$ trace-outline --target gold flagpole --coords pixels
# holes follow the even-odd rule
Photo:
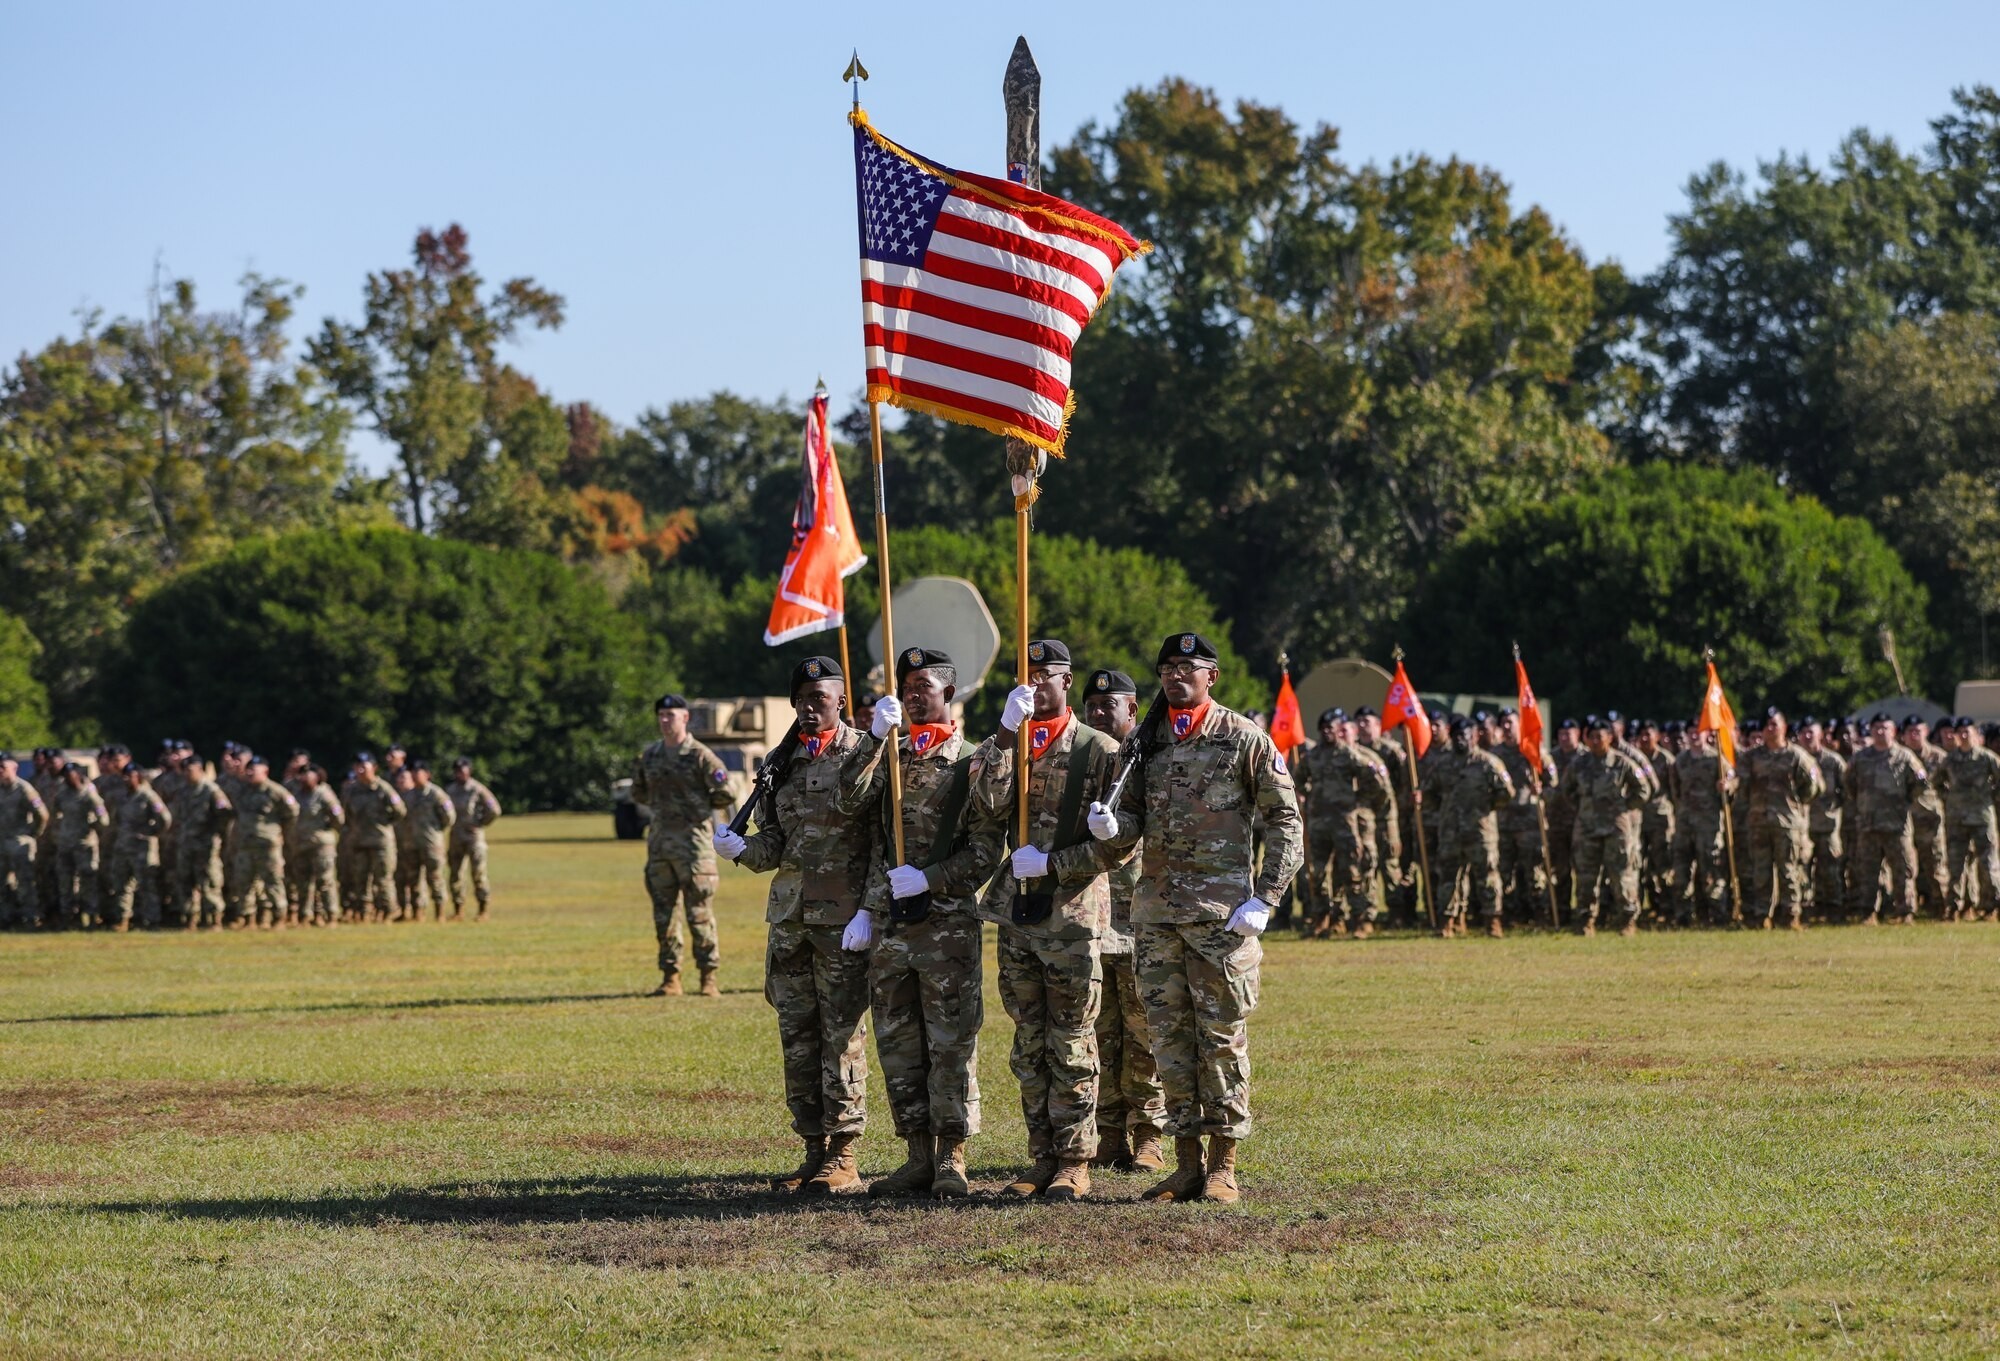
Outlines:
[[[886,506],[879,402],[870,400],[869,407],[872,460],[876,508],[875,514],[881,600],[880,607],[886,675],[892,682],[896,672],[895,661],[897,655],[893,630],[891,573]],[[902,814],[902,787],[899,754],[894,750],[901,739],[899,724],[886,738],[892,749],[886,763],[891,806],[891,824],[897,866],[906,863]],[[842,646],[845,653],[845,633],[842,629]]]
[[[1727,782],[1729,763],[1723,756],[1719,727],[1716,731],[1716,752],[1718,759],[1718,794],[1721,801],[1732,903],[1731,919],[1741,918],[1742,901],[1733,832],[1732,801]],[[1704,649],[1704,661],[1712,668],[1714,653],[1712,646]]]
[[[843,625],[838,629],[839,659],[843,673],[843,705],[845,718],[851,724],[854,717],[854,694],[847,628]]]
[[[1438,924],[1434,888],[1423,825],[1423,818],[1421,777],[1407,720],[1403,725],[1404,744],[1412,781],[1417,843],[1419,847],[1420,891],[1431,929],[1436,930]],[[1400,665],[1405,654],[1398,644],[1394,649],[1394,660]],[[1421,703],[1413,687],[1409,692],[1409,701],[1421,708]]]
[[[1040,74],[1024,37],[1018,36],[1003,75],[1002,91],[1006,117],[1006,154],[1008,178],[1030,189],[1040,189],[1039,140]],[[1030,507],[1036,498],[1040,453],[1023,441],[1009,440],[1005,449],[1015,497],[1017,574],[1016,601],[1017,685],[1029,683],[1029,563]],[[1017,798],[1016,845],[1030,845],[1028,787],[1031,741],[1017,732],[1015,762]]]

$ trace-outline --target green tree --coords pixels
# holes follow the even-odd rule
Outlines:
[[[1859,518],[1836,516],[1812,498],[1789,494],[1766,473],[1655,465],[1608,474],[1588,490],[1494,514],[1470,529],[1444,553],[1415,611],[1407,645],[1421,683],[1444,690],[1505,691],[1511,684],[1510,644],[1518,640],[1542,697],[1572,715],[1609,706],[1667,716],[1692,714],[1701,697],[1703,648],[1711,644],[1739,713],[1770,703],[1835,714],[1894,690],[1895,679],[1877,646],[1877,629],[1892,626],[1910,685],[1921,692],[1928,641],[1924,593],[1878,534]]]
[[[22,748],[45,744],[52,740],[49,703],[45,689],[35,677],[33,664],[41,648],[24,623],[12,616],[0,612],[0,750],[19,752]]]
[[[597,584],[546,555],[440,541],[397,528],[351,533],[306,533],[248,542],[222,559],[174,578],[137,605],[108,676],[106,728],[134,744],[171,732],[210,748],[229,737],[268,751],[304,744],[331,765],[355,748],[399,740],[431,760],[471,754],[505,797],[530,807],[590,807],[604,799],[613,773],[651,725],[646,698],[666,683],[658,654]]]

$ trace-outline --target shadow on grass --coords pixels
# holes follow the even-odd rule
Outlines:
[[[91,1013],[61,1013],[42,1016],[0,1018],[0,1026],[191,1019],[276,1014],[297,1014],[423,1010],[469,1007],[513,1007],[624,1000],[646,997],[644,991],[511,996],[485,996],[411,999],[406,1000],[281,1004],[263,1006]]]

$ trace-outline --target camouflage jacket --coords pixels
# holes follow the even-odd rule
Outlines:
[[[1649,787],[1647,798],[1648,803],[1657,796],[1658,775],[1653,765],[1641,751],[1630,741],[1621,738],[1614,741],[1614,749],[1628,756],[1640,769],[1643,776]]]
[[[1669,787],[1678,817],[1697,821],[1706,826],[1718,825],[1723,815],[1723,800],[1719,782],[1724,780],[1732,790],[1736,784],[1733,766],[1724,775],[1725,765],[1719,752],[1692,747],[1677,754],[1669,773]]]
[[[50,811],[41,796],[30,782],[17,777],[0,787],[0,840],[37,840],[47,824]]]
[[[67,782],[54,765],[35,771],[29,779],[42,801],[49,814],[41,833],[42,841],[53,843],[59,818],[58,805],[62,795],[68,790]]]
[[[690,738],[670,750],[662,739],[652,742],[635,757],[632,773],[631,797],[634,803],[649,808],[652,815],[648,833],[648,856],[684,859],[693,863],[697,872],[714,872],[711,819],[713,810],[731,811],[735,803],[728,789],[728,770],[710,748]]]
[[[1935,774],[1934,781],[1940,793],[1947,825],[1958,827],[1994,827],[1996,805],[2000,805],[2000,756],[1984,746],[1950,752]]]
[[[1574,783],[1577,836],[1607,835],[1636,824],[1636,816],[1650,798],[1649,774],[1642,764],[1643,758],[1634,759],[1615,746],[1601,756],[1586,750],[1577,755],[1564,779]]]
[[[411,828],[414,847],[439,855],[444,854],[450,832],[456,822],[456,812],[452,801],[439,785],[432,783],[416,786],[404,800],[408,814],[404,822]]]
[[[1358,838],[1365,838],[1375,826],[1382,826],[1387,840],[1398,841],[1396,791],[1388,768],[1375,753],[1358,743],[1332,742],[1313,748],[1295,763],[1295,784],[1311,828],[1328,828],[1343,824]]]
[[[183,771],[174,767],[167,767],[152,777],[150,782],[154,791],[175,815],[177,828],[179,824],[180,799],[188,787],[190,781]]]
[[[179,798],[169,803],[175,822],[175,839],[177,844],[194,845],[205,839],[225,837],[235,814],[234,806],[216,782],[205,778],[197,782],[183,780]]]
[[[1063,731],[1029,767],[1029,837],[1033,845],[1050,851],[1050,872],[1055,881],[1055,910],[1038,926],[1015,928],[1036,935],[1067,939],[1101,936],[1110,926],[1111,892],[1106,873],[1131,859],[1130,845],[1096,841],[1083,823],[1092,802],[1104,800],[1116,778],[1120,744],[1084,723],[1074,711]],[[988,737],[974,758],[981,771],[973,795],[987,816],[998,819],[1012,843],[1016,822],[1015,753]],[[981,897],[979,913],[983,919],[1008,924],[1016,886],[1010,865],[1003,861],[998,874]],[[1078,747],[1087,749],[1075,827],[1059,827],[1070,762]]]
[[[288,831],[296,822],[299,812],[298,803],[280,783],[266,779],[261,785],[245,780],[243,792],[236,802],[237,843],[263,847],[283,845]]]
[[[1669,783],[1674,757],[1665,747],[1659,746],[1650,757],[1643,752],[1639,752],[1639,759],[1646,765],[1647,771],[1652,778],[1653,789],[1643,811],[1653,817],[1670,816],[1674,810]]]
[[[173,819],[170,811],[149,784],[142,784],[137,791],[127,790],[128,796],[116,814],[114,829],[114,850],[126,858],[138,857],[146,865],[160,864],[159,839],[171,830]]]
[[[767,900],[766,921],[773,924],[802,920],[807,926],[844,926],[863,905],[877,818],[844,814],[839,809],[845,763],[862,739],[860,733],[840,722],[815,759],[801,743],[778,778],[775,796],[758,807],[758,830],[748,838],[738,864],[754,872],[776,871]]]
[[[1132,915],[1135,925],[1222,922],[1253,895],[1274,908],[1302,864],[1303,827],[1289,770],[1267,734],[1248,719],[1212,701],[1201,726],[1182,740],[1168,740],[1149,754],[1124,788],[1117,814],[1119,830],[1113,844],[1141,844],[1142,870]],[[1252,812],[1263,812],[1265,844],[1261,870],[1253,869]]]
[[[92,782],[106,808],[111,827],[115,830],[118,824],[119,816],[125,802],[130,795],[122,774],[107,772],[96,777]]]
[[[465,781],[451,780],[445,788],[456,812],[451,834],[453,842],[461,846],[471,846],[483,840],[484,829],[502,816],[501,804],[486,785],[469,776]],[[712,843],[709,848],[712,857]]]
[[[57,799],[55,843],[60,847],[68,849],[98,844],[98,833],[111,827],[110,815],[95,787],[87,782],[80,789],[71,789],[66,782]]]
[[[1551,755],[1554,782],[1549,796],[1548,817],[1552,835],[1560,829],[1566,830],[1573,826],[1576,814],[1576,790],[1572,774],[1577,761],[1586,753],[1580,748],[1565,755],[1559,751]]]
[[[1752,824],[1804,829],[1809,826],[1809,805],[1825,792],[1819,765],[1802,748],[1790,743],[1774,750],[1759,743],[1742,755],[1749,800],[1748,818]]]
[[[339,796],[345,812],[350,844],[357,848],[380,849],[392,844],[392,826],[406,816],[407,808],[401,797],[389,782],[378,776],[370,782],[349,781]],[[239,815],[239,829],[247,827],[247,815]],[[239,811],[244,808],[243,800],[239,800]]]
[[[1815,837],[1836,834],[1841,830],[1846,799],[1845,780],[1847,762],[1831,748],[1824,748],[1818,753],[1806,753],[1818,766],[1823,786],[1823,792],[1812,800],[1809,811],[1809,830]]]
[[[1499,756],[1474,746],[1462,754],[1448,749],[1436,769],[1435,796],[1431,792],[1433,786],[1427,785],[1427,804],[1434,797],[1438,803],[1439,828],[1463,832],[1483,826],[1497,828],[1497,812],[1508,805],[1514,797],[1514,786]]]
[[[925,870],[933,914],[974,914],[978,907],[978,895],[1005,853],[1005,822],[977,805],[972,793],[979,777],[979,759],[971,745],[956,733],[920,754],[911,750],[911,737],[905,732],[900,743],[903,862]],[[889,795],[884,756],[889,746],[864,733],[847,759],[836,807],[842,815],[861,819],[873,825],[872,866],[863,905],[876,914],[887,914],[891,904],[886,872],[898,864],[889,821]],[[957,762],[972,757],[956,826],[951,830],[949,846],[939,844]]]
[[[1919,749],[1905,748],[1920,760],[1927,777],[1927,784],[1913,802],[1913,816],[1920,827],[1934,825],[1942,820],[1944,809],[1936,784],[1936,778],[1947,753],[1927,740]]]
[[[336,845],[340,828],[346,814],[335,792],[327,785],[320,785],[295,798],[300,809],[291,829],[291,843],[295,848],[318,847],[332,848]]]
[[[1919,796],[1929,788],[1929,778],[1919,758],[1899,744],[1892,743],[1887,749],[1876,749],[1872,744],[1859,750],[1848,765],[1846,781],[1858,831],[1904,833],[1910,829],[1912,810]]]
[[[1421,817],[1427,826],[1436,823],[1441,807],[1439,770],[1449,757],[1448,742],[1441,733],[1433,733],[1432,740],[1424,753],[1417,761],[1417,790],[1422,793]]]
[[[1512,806],[1515,812],[1534,818],[1537,803],[1547,798],[1555,783],[1554,766],[1545,752],[1540,755],[1540,770],[1517,747],[1509,742],[1493,753],[1500,760],[1513,788]]]

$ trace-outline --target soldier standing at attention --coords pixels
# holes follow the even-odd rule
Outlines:
[[[16,929],[35,929],[41,925],[41,908],[38,893],[36,862],[39,839],[49,820],[49,809],[30,781],[19,779],[17,759],[9,752],[0,751],[0,910],[0,925]]]
[[[1133,910],[1136,967],[1167,1104],[1167,1131],[1175,1139],[1176,1171],[1143,1197],[1153,1201],[1239,1200],[1235,1148],[1251,1129],[1247,1019],[1258,1001],[1262,930],[1302,859],[1302,828],[1289,770],[1267,734],[1210,698],[1219,675],[1217,650],[1198,633],[1167,637],[1156,660],[1167,703],[1167,729],[1125,787],[1116,811],[1095,804],[1089,817],[1092,835],[1115,844],[1141,845],[1142,877]],[[1262,811],[1267,841],[1262,869],[1252,874],[1251,819]],[[1210,1136],[1205,1168],[1200,1136]]]
[[[875,826],[871,818],[842,815],[838,809],[845,763],[859,745],[861,735],[841,722],[842,670],[831,658],[814,655],[797,664],[791,676],[790,695],[797,720],[798,741],[775,774],[775,794],[760,808],[758,830],[747,839],[722,826],[711,837],[717,852],[755,872],[775,871],[767,904],[766,997],[776,1011],[782,1050],[787,1105],[805,1150],[800,1168],[773,1181],[774,1191],[809,1195],[846,1194],[862,1191],[854,1149],[866,1126],[866,1036],[870,951],[876,935],[872,912],[864,905]]]
[[[37,748],[33,755],[33,770],[29,780],[49,813],[38,841],[36,856],[37,897],[44,924],[54,925],[60,912],[61,895],[57,879],[57,861],[56,832],[59,815],[58,804],[65,787],[62,772],[63,763],[60,750],[53,747]]]
[[[100,838],[110,829],[110,817],[101,797],[80,764],[69,763],[63,769],[63,784],[56,806],[57,827],[55,841],[60,924],[73,927],[94,926],[98,912]]]
[[[1107,876],[1111,895],[1110,924],[1101,941],[1100,956],[1104,976],[1096,1032],[1100,1069],[1098,1106],[1099,1151],[1092,1165],[1114,1167],[1122,1171],[1161,1171],[1166,1165],[1160,1140],[1165,1120],[1165,1097],[1152,1051],[1135,970],[1132,910],[1141,866],[1137,854]],[[1138,726],[1136,682],[1123,671],[1099,669],[1085,681],[1084,721],[1123,746]]]
[[[1501,742],[1495,750],[1515,790],[1509,806],[1500,816],[1499,870],[1502,886],[1503,920],[1510,904],[1517,921],[1530,922],[1541,920],[1547,911],[1550,890],[1543,860],[1542,827],[1545,815],[1543,804],[1554,784],[1554,769],[1547,756],[1538,749],[1532,762],[1521,750],[1521,725],[1518,711],[1504,706],[1499,713]]]
[[[1672,908],[1671,856],[1674,833],[1675,809],[1667,787],[1673,758],[1661,742],[1660,724],[1651,718],[1640,720],[1635,726],[1635,747],[1652,778],[1652,791],[1641,813],[1641,869],[1642,901],[1660,921],[1670,916]]]
[[[290,900],[302,920],[314,926],[337,926],[340,906],[335,864],[337,839],[345,814],[336,794],[327,784],[325,771],[317,765],[309,765],[297,775],[299,813],[289,838],[286,864],[290,888]]]
[[[1564,779],[1576,782],[1575,862],[1578,930],[1583,936],[1593,936],[1602,898],[1615,895],[1622,936],[1635,937],[1640,906],[1638,879],[1639,826],[1642,810],[1653,791],[1642,761],[1616,748],[1610,719],[1590,717],[1585,749],[1572,763]]]
[[[1886,713],[1878,712],[1869,720],[1869,745],[1857,751],[1848,766],[1847,783],[1856,823],[1850,882],[1857,911],[1865,907],[1864,924],[1878,925],[1880,881],[1885,862],[1890,876],[1891,911],[1898,923],[1907,925],[1914,921],[1916,857],[1912,834],[1913,813],[1918,800],[1929,788],[1929,777],[1920,759],[1895,740],[1895,723]]]
[[[112,860],[113,891],[107,914],[114,932],[127,932],[136,910],[139,925],[150,929],[159,926],[163,898],[161,840],[172,829],[172,814],[150,785],[143,769],[127,762],[118,773],[127,793],[117,815]]]
[[[442,921],[445,896],[443,881],[449,836],[456,819],[455,806],[443,790],[434,785],[427,761],[415,760],[408,767],[414,783],[413,796],[407,798],[408,820],[416,829],[412,876],[429,896],[435,921]],[[421,904],[412,892],[411,911],[420,916]]]
[[[1028,842],[1018,847],[981,899],[981,917],[997,923],[997,969],[1002,1002],[1015,1027],[1009,1065],[1018,1083],[1032,1167],[1005,1189],[1014,1196],[1081,1199],[1090,1191],[1089,1163],[1097,1154],[1098,1053],[1095,1036],[1104,980],[1098,942],[1110,926],[1110,871],[1128,862],[1131,847],[1102,844],[1090,836],[1083,817],[1090,804],[1105,797],[1116,777],[1118,744],[1076,719],[1067,699],[1073,682],[1071,656],[1064,642],[1042,638],[1028,645],[1029,683],[1013,688],[1002,708],[999,731],[981,744],[976,759],[982,769],[973,794],[984,810],[1016,833],[1016,753],[1020,740],[1029,742]]]
[[[1393,914],[1411,914],[1414,910],[1415,851],[1413,823],[1416,813],[1406,754],[1401,744],[1383,733],[1380,715],[1373,706],[1363,705],[1354,711],[1359,744],[1379,758],[1389,774],[1395,798],[1397,816],[1395,826],[1399,840],[1398,854],[1390,854],[1387,823],[1378,822],[1377,831],[1379,861],[1387,885],[1386,904]]]
[[[1750,878],[1744,889],[1744,915],[1746,926],[1754,919],[1762,929],[1772,929],[1776,912],[1784,913],[1792,930],[1802,930],[1803,890],[1810,853],[1809,806],[1825,792],[1818,764],[1805,751],[1787,741],[1787,717],[1775,707],[1767,711],[1760,733],[1761,743],[1746,754],[1746,780],[1749,786]]]
[[[1321,715],[1322,744],[1307,754],[1296,779],[1307,809],[1306,840],[1321,863],[1314,880],[1315,892],[1326,892],[1313,936],[1353,934],[1359,940],[1373,935],[1376,914],[1377,826],[1385,828],[1388,843],[1400,857],[1400,842],[1392,781],[1381,759],[1355,741],[1356,727],[1343,710],[1336,707]]]
[[[234,806],[210,774],[201,756],[186,752],[182,765],[184,781],[178,802],[173,808],[174,875],[185,928],[221,928],[224,911],[222,849],[236,815]]]
[[[234,806],[238,805],[247,787],[246,764],[250,753],[247,748],[232,740],[226,740],[221,746],[217,765],[216,782]],[[242,896],[235,882],[236,858],[236,828],[233,821],[223,845],[224,883],[223,892],[225,902],[233,906],[241,901]],[[234,917],[228,924],[248,927],[249,921]]]
[[[477,910],[475,921],[486,921],[489,912],[490,888],[487,873],[487,844],[484,830],[502,815],[501,804],[489,789],[474,777],[471,759],[461,756],[454,760],[448,793],[456,813],[447,858],[447,873],[453,910],[451,919],[458,920],[462,914],[461,868],[468,870]]]
[[[105,843],[99,861],[99,880],[97,898],[101,912],[110,904],[115,886],[113,875],[116,835],[124,802],[130,793],[122,772],[130,759],[128,750],[120,744],[110,744],[98,752],[98,773],[93,784],[106,808],[110,833],[102,839]]]
[[[1807,876],[1809,905],[1827,921],[1836,921],[1845,916],[1847,895],[1843,838],[1846,760],[1827,743],[1825,731],[1817,719],[1809,715],[1802,720],[1797,733],[1799,745],[1818,766],[1824,790],[1810,803],[1808,829],[1811,849]]]
[[[407,807],[392,785],[378,777],[372,755],[364,750],[355,756],[355,778],[341,796],[352,838],[352,850],[357,897],[364,911],[372,904],[375,920],[389,919],[396,863],[396,845],[392,828],[407,815]]]
[[[1331,905],[1331,879],[1334,869],[1332,780],[1319,781],[1316,769],[1330,761],[1338,724],[1345,718],[1345,710],[1335,707],[1320,713],[1317,726],[1320,741],[1308,749],[1294,752],[1296,762],[1295,787],[1305,827],[1304,865],[1292,891],[1302,897],[1301,926],[1310,938],[1325,938],[1336,930],[1345,935],[1344,915],[1337,924]],[[1281,915],[1276,923],[1282,927],[1287,919]]]
[[[1677,926],[1691,926],[1697,922],[1697,901],[1705,905],[1705,923],[1716,928],[1727,924],[1730,912],[1728,850],[1724,825],[1724,790],[1736,786],[1735,770],[1722,760],[1713,731],[1692,731],[1669,772],[1669,786],[1676,808],[1675,841],[1670,873],[1677,893],[1674,921]]]
[[[1942,919],[1949,894],[1945,877],[1946,852],[1944,830],[1944,810],[1934,781],[1946,755],[1942,749],[1929,741],[1927,724],[1915,715],[1908,715],[1900,725],[1901,744],[1921,760],[1928,782],[1913,808],[1913,838],[1917,863],[1916,892],[1920,911],[1934,912]]]
[[[193,753],[190,743],[185,751],[176,739],[163,739],[157,769],[151,778],[152,788],[173,815],[175,825],[170,837],[163,839],[161,846],[162,864],[163,920],[168,924],[192,922],[193,918],[186,904],[180,872],[179,855],[185,812],[181,801],[188,784],[183,763]]]
[[[898,696],[885,696],[872,707],[870,732],[848,757],[837,811],[866,822],[873,831],[872,861],[886,873],[871,874],[864,904],[878,927],[870,961],[870,985],[879,1056],[897,1135],[909,1149],[905,1165],[868,1185],[870,1196],[922,1194],[956,1198],[969,1194],[964,1145],[981,1127],[976,1045],[983,1018],[980,923],[976,895],[1002,860],[1005,824],[970,798],[976,773],[973,750],[950,719],[958,672],[947,653],[918,647],[904,650],[896,662]],[[909,721],[895,756],[901,767],[903,859],[896,858],[886,773],[892,733]]]
[[[1555,898],[1561,912],[1570,912],[1574,899],[1574,850],[1576,811],[1575,789],[1568,777],[1568,769],[1582,752],[1582,726],[1575,718],[1564,718],[1555,730],[1547,804],[1550,871],[1553,877]]]
[[[2000,756],[1976,743],[1973,720],[1962,717],[1953,725],[1939,724],[1938,735],[1946,740],[1947,754],[1935,777],[1943,802],[1947,851],[1947,882],[1952,896],[1947,904],[1947,920],[1978,921],[1995,904],[2000,888],[2000,847],[1996,847],[1996,805],[2000,805]]]
[[[1465,936],[1468,901],[1477,903],[1491,937],[1502,937],[1498,813],[1512,801],[1514,789],[1501,760],[1490,752],[1473,745],[1477,722],[1462,715],[1452,718],[1449,731],[1450,752],[1437,769],[1440,838],[1435,861],[1440,902],[1440,937]]]
[[[270,779],[268,759],[254,754],[246,761],[243,791],[237,801],[232,878],[236,897],[229,912],[232,919],[270,930],[285,925],[286,899],[284,880],[283,847],[300,811],[296,799],[280,784]]]
[[[386,778],[405,804],[406,816],[395,824],[396,863],[393,893],[395,908],[393,920],[399,922],[416,920],[420,916],[417,829],[415,822],[413,802],[415,783],[411,770],[406,766]]]
[[[680,977],[683,944],[678,916],[684,914],[700,976],[700,996],[718,997],[719,944],[711,906],[717,883],[711,820],[717,810],[727,814],[733,807],[726,768],[712,750],[689,736],[690,711],[683,696],[669,693],[659,698],[654,709],[661,737],[639,752],[633,767],[631,793],[633,802],[650,810],[645,884],[651,900],[662,980],[651,996],[682,996]]]

